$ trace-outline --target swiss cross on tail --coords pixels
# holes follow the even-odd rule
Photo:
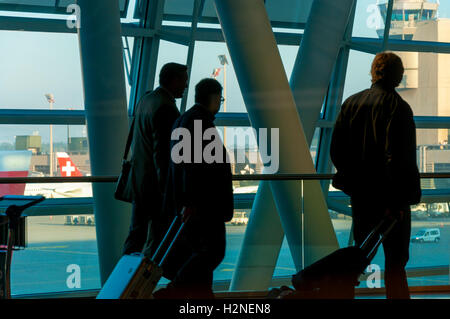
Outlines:
[[[73,177],[82,176],[84,175],[80,172],[67,153],[63,152],[58,152],[57,155],[58,162],[61,176],[66,177]]]

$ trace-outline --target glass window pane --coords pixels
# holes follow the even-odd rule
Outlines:
[[[368,88],[371,86],[371,78],[370,73],[371,65],[374,55],[352,50],[350,50],[349,59],[345,82],[343,97],[344,101],[350,96]]]
[[[226,43],[196,41],[191,76],[189,86],[189,91],[186,110],[194,105],[195,101],[195,85],[203,78],[215,77],[221,83],[224,88],[224,95],[225,99],[224,108],[220,111],[233,112],[247,112],[240,88],[228,50]],[[298,46],[294,46],[280,45],[279,48],[281,57],[288,79],[292,72],[298,51]],[[223,65],[218,56],[225,55],[228,64]]]
[[[94,289],[100,289],[100,280],[95,227],[93,227],[95,223],[85,224],[67,224],[67,216],[55,216],[28,217],[28,245],[24,250],[14,251],[12,260],[11,279],[11,295],[33,294]],[[92,220],[92,215],[83,215],[75,217],[81,220]]]
[[[272,22],[291,23],[306,23],[312,4],[312,0],[266,0],[265,3],[269,18]],[[170,20],[191,21],[193,9],[193,1],[179,0],[166,0],[164,9],[165,19]],[[213,0],[205,0],[204,7],[200,21],[211,22],[217,21],[217,16]]]
[[[79,43],[77,34],[49,33],[13,31],[0,31],[3,47],[13,48],[9,50],[1,50],[0,59],[6,63],[2,63],[2,77],[0,77],[0,108],[7,109],[45,109],[66,110],[70,109],[83,110],[84,106]],[[125,65],[124,69],[127,98],[129,97],[130,89],[126,73],[128,68]],[[134,40],[133,38],[128,38],[129,52],[131,57]],[[45,95],[52,94],[54,101],[51,106]],[[127,63],[132,62],[126,54]]]
[[[228,49],[225,43],[212,42],[196,41],[191,76],[189,86],[189,91],[186,109],[191,108],[195,103],[195,87],[198,82],[205,78],[215,77],[223,86],[223,95],[225,100],[221,111],[232,112],[246,112],[246,108],[242,96]],[[219,57],[225,54],[226,60],[224,63],[229,63],[223,65]]]
[[[182,64],[186,64],[188,49],[188,47],[183,45],[178,44],[162,40],[161,39],[159,46],[158,59],[157,63],[155,76],[154,87],[155,88],[159,86],[159,74],[162,68],[166,63],[173,62]],[[180,107],[181,99],[177,99],[176,102],[178,107]]]
[[[2,76],[0,80],[0,94],[2,98],[0,102],[0,108],[11,109],[49,109],[49,103],[44,94],[51,93],[54,97],[54,109],[84,109],[80,59],[77,34],[67,34],[9,31],[0,31],[3,47],[11,49],[1,51],[0,56],[1,60],[8,63],[2,63]]]
[[[295,266],[289,247],[286,237],[285,237],[282,244],[277,262],[276,267],[274,271],[273,277],[290,277],[297,272]]]
[[[450,116],[450,85],[450,77],[447,71],[450,65],[450,55],[446,54],[425,53],[411,52],[404,52],[399,54],[403,61],[405,69],[405,74],[403,80],[398,89],[399,94],[410,104],[416,116]],[[432,143],[439,142],[437,140]]]
[[[233,220],[227,223],[226,226],[227,241],[226,244],[227,247],[225,257],[221,264],[218,266],[214,272],[214,280],[231,280],[233,273],[235,270],[238,260],[239,254],[242,244],[247,226],[248,220],[250,213],[250,209],[235,209],[234,216]]]
[[[380,33],[382,36],[384,29],[384,21],[380,13],[380,9],[379,8],[376,1],[372,0],[358,0],[356,3],[356,7],[355,16],[352,35],[355,37],[359,37],[378,38]]]

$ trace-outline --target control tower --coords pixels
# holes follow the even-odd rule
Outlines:
[[[437,15],[439,4],[428,0],[395,0],[393,7],[389,39],[406,40],[438,41],[437,36]],[[419,53],[415,52],[397,52],[403,62],[405,69],[405,74],[402,82],[399,87],[399,91],[419,88]],[[377,4],[384,23],[387,17],[388,1],[384,0],[382,2],[378,0]],[[384,26],[383,29],[377,29],[378,35],[381,39],[384,35]]]
[[[401,57],[405,70],[404,78],[397,91],[411,106],[416,116],[450,116],[450,101],[449,97],[450,87],[450,55],[425,52],[394,52]],[[439,0],[394,0],[390,30],[390,40],[446,42],[450,43],[450,19],[438,18]],[[429,129],[417,131],[417,143],[423,154],[425,149],[449,144],[450,134],[449,129]],[[422,171],[438,171],[437,165],[450,165],[450,161],[447,153],[445,153],[446,158],[441,157],[445,155],[441,149],[434,156],[432,151],[428,152],[426,156],[419,156],[421,163]],[[378,0],[377,4],[381,17],[385,23],[387,17],[388,0]],[[377,30],[378,37],[383,38],[384,34],[384,27]]]
[[[395,0],[393,7],[389,39],[406,40],[414,40],[437,41],[437,39],[431,38],[431,34],[435,35],[438,33],[428,29],[432,28],[432,21],[436,21],[439,3],[433,2],[429,0]],[[401,84],[398,90],[415,89],[419,88],[419,54],[415,52],[396,52],[402,59],[405,69],[405,75]],[[385,24],[387,18],[388,0],[377,0],[377,4],[384,23]],[[381,39],[384,35],[384,28],[377,29],[377,34]]]
[[[390,32],[390,38],[393,39],[412,40],[418,26],[424,22],[436,19],[439,5],[439,1],[435,2],[427,0],[394,0]],[[377,4],[384,22],[386,22],[388,4],[388,0],[382,1],[378,0]],[[377,32],[379,37],[383,37],[384,29],[378,29]]]

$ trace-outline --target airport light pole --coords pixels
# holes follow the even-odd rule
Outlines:
[[[52,128],[52,124],[50,124],[50,149],[49,154],[50,172],[50,176],[53,176],[53,164],[54,166],[53,159],[53,139]],[[51,94],[45,94],[45,96],[48,102],[49,102],[50,110],[54,109],[53,108],[54,101],[54,95],[50,93]]]
[[[224,99],[223,106],[223,111],[226,112],[226,102],[227,104],[226,95],[227,91],[226,90],[226,66],[228,63],[227,59],[225,54],[218,56],[220,63],[223,67],[224,80],[223,87],[223,95]],[[224,125],[224,133],[223,140],[225,148],[226,148],[226,128]]]
[[[68,123],[67,128],[67,150],[69,153],[71,141],[70,136],[70,126]],[[67,109],[71,111],[75,109],[72,108]]]

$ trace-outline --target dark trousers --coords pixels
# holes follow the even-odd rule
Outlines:
[[[136,202],[132,202],[132,211],[131,222],[128,235],[123,248],[123,254],[140,253],[146,248],[144,252],[151,253],[149,252],[155,250],[155,246],[159,244],[160,239],[164,234],[167,227],[167,221],[161,217],[161,215],[158,211],[154,211],[156,208],[149,205]]]
[[[171,272],[175,269],[178,269],[172,281],[168,286],[170,291],[164,292],[172,294],[167,296],[171,298],[181,298],[204,299],[213,298],[212,284],[213,282],[213,272],[222,261],[225,255],[226,243],[226,236],[225,225],[223,221],[204,221],[193,217],[187,222],[184,234],[169,257],[164,271]],[[165,298],[167,295],[162,295],[155,294],[155,297]]]
[[[411,231],[411,216],[409,206],[402,208],[404,214],[403,218],[397,223],[388,235],[383,243],[385,259],[385,276],[384,276],[386,291],[386,295],[388,299],[410,299],[405,268],[409,258],[409,247]],[[364,240],[381,220],[387,208],[372,202],[352,199],[353,232],[356,245],[361,245]]]

